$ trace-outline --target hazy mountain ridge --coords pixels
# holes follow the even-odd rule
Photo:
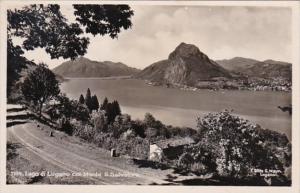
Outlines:
[[[84,57],[79,57],[81,58],[76,59],[73,61],[68,61],[63,63],[57,67],[52,70],[54,73],[64,77],[100,77],[121,76],[129,76],[134,74],[140,71],[140,70],[128,66],[124,64],[119,62],[117,63],[109,61],[97,62],[99,61],[93,61],[89,59]]]
[[[231,59],[217,60],[215,61],[226,69],[232,71],[236,71],[238,72],[248,67],[249,67],[254,64],[259,62],[260,61],[249,58],[237,57],[235,57]]]
[[[199,50],[199,48],[191,44],[182,43],[178,45],[172,53],[170,53],[168,59],[164,60],[154,63],[147,67],[135,76],[135,77],[147,80],[153,82],[164,84],[183,85],[195,86],[200,81],[204,80],[208,80],[219,77],[231,78],[230,72],[211,59],[206,55]]]
[[[246,76],[252,77],[267,78],[267,79],[272,78],[279,78],[277,77],[288,79],[290,80],[292,75],[292,64],[290,63],[268,59],[269,60],[260,61],[252,59],[239,57],[235,57],[235,58],[224,60],[219,60],[215,61],[217,62],[225,68],[229,70],[234,73],[238,73],[242,74]]]

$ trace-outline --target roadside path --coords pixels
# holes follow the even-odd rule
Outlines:
[[[29,120],[27,120],[19,124],[13,125],[8,128],[8,135],[11,135],[27,149],[30,153],[40,157],[44,171],[51,171],[51,169],[48,170],[47,165],[53,165],[60,169],[60,172],[67,172],[75,174],[85,178],[93,184],[121,184],[125,185],[130,184],[163,184],[168,182],[164,180],[166,174],[172,171],[162,171],[149,168],[137,168],[139,167],[127,163],[128,159],[120,157],[121,158],[111,158],[108,151],[102,149],[82,142],[61,132],[54,131],[54,137],[49,137],[50,128],[42,124]],[[19,111],[18,113],[14,112],[8,112],[8,116],[12,114],[15,115],[24,115],[25,111]],[[70,178],[75,178],[78,176],[70,176]],[[85,173],[90,175],[84,176],[83,174]],[[96,174],[99,176],[94,176]]]

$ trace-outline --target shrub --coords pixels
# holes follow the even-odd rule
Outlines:
[[[224,177],[243,178],[250,176],[256,175],[253,171],[253,169],[267,169],[280,170],[283,174],[284,170],[284,163],[290,163],[289,160],[282,161],[279,158],[278,152],[282,152],[282,147],[288,148],[288,142],[283,135],[265,130],[258,125],[253,124],[237,116],[232,115],[229,111],[226,110],[219,113],[210,113],[201,119],[199,117],[197,124],[200,141],[196,146],[188,148],[187,152],[193,153],[198,151],[198,155],[193,155],[195,161],[204,163],[206,165],[208,164],[203,162],[207,156],[217,165],[215,169],[217,174]],[[278,178],[282,177],[281,173]]]
[[[83,123],[79,121],[74,121],[76,122],[72,122],[73,131],[73,135],[76,136],[77,136],[89,142],[93,142],[94,137],[96,134],[97,133],[95,128],[92,126],[88,124],[83,124]]]
[[[50,117],[51,119],[55,120],[59,119],[63,117],[69,120],[74,118],[80,121],[87,122],[89,119],[89,112],[86,106],[74,100],[70,100],[65,94],[59,94],[61,95],[57,96],[55,101],[54,102],[53,100],[54,104],[48,104],[47,107],[46,112]]]
[[[117,140],[118,142],[115,147],[117,151],[118,152],[124,155],[124,154],[134,157],[142,159],[147,159],[149,154],[149,144],[148,140],[138,137],[134,137],[136,138],[132,138],[124,140],[121,139]]]
[[[69,135],[72,135],[73,133],[73,126],[71,125],[69,120],[64,118],[63,117],[60,121],[60,129]]]
[[[128,130],[123,133],[122,134],[121,139],[126,140],[136,137],[136,133],[131,129]]]
[[[114,137],[118,138],[122,135],[121,134],[129,130],[132,130],[132,124],[131,117],[129,115],[125,114],[121,115],[118,115],[116,116],[114,121],[109,127],[109,131],[112,132]]]
[[[105,112],[103,111],[96,111],[96,112],[94,111],[91,115],[91,122],[94,126],[94,127],[97,131],[98,132],[107,132],[108,122],[106,115],[105,117]]]
[[[213,144],[205,143],[202,141],[198,142],[200,143],[190,145],[185,147],[184,152],[180,157],[178,160],[177,165],[180,168],[186,169],[198,174],[209,173],[216,172],[217,164],[216,166],[215,159],[215,155],[213,151],[211,150],[216,150],[216,147],[213,147]]]
[[[143,121],[139,120],[132,120],[131,123],[131,127],[136,134],[138,136],[144,138],[146,137],[145,132],[145,123],[144,125]]]

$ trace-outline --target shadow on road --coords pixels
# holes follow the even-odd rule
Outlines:
[[[28,108],[23,107],[25,108],[13,108],[7,109],[8,114],[10,112],[18,112],[26,110]]]
[[[35,120],[41,123],[42,124],[46,125],[52,128],[55,128],[55,122],[54,122],[50,119],[42,115],[43,116],[39,116],[33,113],[29,113],[27,112],[26,114],[8,115],[6,117],[9,122],[7,122],[7,127],[10,127],[16,125],[24,124],[28,122],[30,120]],[[13,108],[6,111],[11,112],[20,112],[27,108]]]
[[[17,115],[8,115],[6,116],[7,120],[24,120],[31,119],[35,117],[33,114],[21,114]]]
[[[8,122],[6,125],[7,128],[17,125],[21,125],[27,123],[27,121],[11,121],[13,122]]]

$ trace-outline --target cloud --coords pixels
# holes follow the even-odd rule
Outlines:
[[[118,39],[111,39],[107,36],[101,37],[102,36],[91,37],[90,43],[86,56],[91,59],[102,61],[106,60],[115,61],[119,61],[134,67],[141,69],[159,60],[166,59],[179,43],[184,42],[194,44],[203,52],[213,59],[221,59],[239,56],[262,60],[267,59],[272,59],[286,61],[291,61],[291,9],[282,7],[235,7],[213,6],[148,6],[136,5],[132,7],[136,14],[132,19],[133,25],[132,29],[121,32]],[[37,60],[45,60],[49,63],[51,68],[59,64],[64,60],[52,60],[46,55],[36,50],[28,55]],[[72,11],[70,7],[66,7],[61,10],[66,16],[72,18]]]

